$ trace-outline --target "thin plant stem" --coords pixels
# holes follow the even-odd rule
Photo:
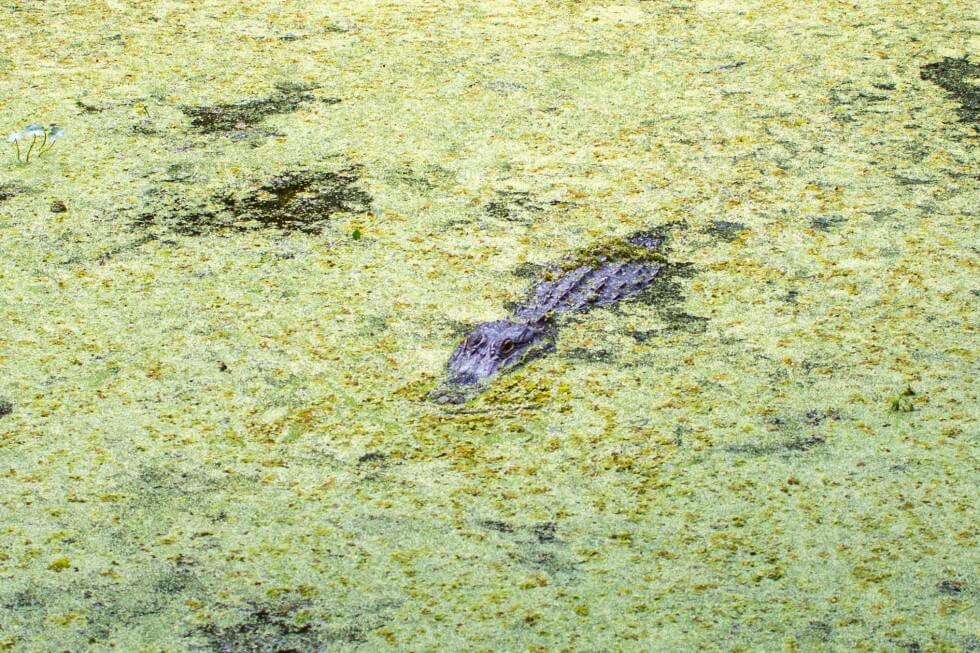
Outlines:
[[[34,136],[33,135],[31,144],[28,150],[26,156],[26,162],[29,163],[30,155],[36,141],[36,136]]]
[[[47,141],[47,131],[45,130],[43,137],[42,142],[39,148],[38,158],[41,154]]]
[[[19,143],[16,139],[14,142],[16,148],[17,156],[17,161],[20,162],[21,160],[19,145]]]
[[[52,139],[52,142],[48,144],[47,150],[46,148],[45,150],[43,145],[39,148],[38,157],[39,158],[45,153],[49,151],[52,149],[56,141]]]

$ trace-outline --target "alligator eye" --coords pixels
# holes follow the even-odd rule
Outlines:
[[[513,351],[515,344],[510,340],[508,339],[503,341],[500,348],[500,352],[505,355],[506,355]]]

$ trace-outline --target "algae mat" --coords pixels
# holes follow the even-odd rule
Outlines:
[[[46,154],[18,163],[12,142],[0,164],[0,534],[0,651],[594,651],[763,650],[976,651],[978,633],[977,278],[977,14],[970,2],[674,2],[372,3],[6,0],[0,4],[0,118],[11,133],[34,121],[66,129]],[[458,340],[473,323],[505,316],[542,266],[606,240],[652,227],[670,231],[669,258],[688,270],[644,298],[566,320],[553,353],[499,379],[471,403],[445,406],[427,400]]]

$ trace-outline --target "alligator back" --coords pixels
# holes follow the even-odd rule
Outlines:
[[[636,294],[651,284],[663,266],[656,262],[627,262],[604,262],[597,267],[581,266],[567,271],[553,280],[541,282],[532,292],[532,296],[515,310],[515,316],[529,323],[539,322],[555,314],[584,311],[594,307],[609,304]]]

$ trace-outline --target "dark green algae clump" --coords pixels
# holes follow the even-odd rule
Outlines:
[[[952,95],[961,105],[958,111],[961,121],[972,124],[975,130],[980,131],[980,87],[974,80],[980,79],[980,64],[973,64],[965,58],[957,58],[945,57],[943,60],[923,66],[920,70],[920,75],[922,79],[936,84]]]
[[[249,99],[237,102],[211,105],[185,106],[181,108],[184,114],[191,118],[191,126],[203,132],[221,132],[239,130],[253,125],[272,115],[289,113],[298,109],[301,105],[318,99],[310,93],[317,86],[282,82],[275,85],[275,91],[266,97]],[[330,104],[340,103],[340,98],[327,98],[320,101]]]
[[[232,191],[218,194],[206,205],[179,205],[174,209],[142,212],[134,221],[136,226],[146,228],[155,225],[162,225],[181,235],[197,236],[218,232],[243,232],[258,229],[277,229],[289,232],[320,233],[336,213],[362,213],[370,210],[372,197],[357,185],[360,178],[360,167],[353,165],[336,171],[304,169],[287,171],[259,182],[250,192],[243,194]]]

